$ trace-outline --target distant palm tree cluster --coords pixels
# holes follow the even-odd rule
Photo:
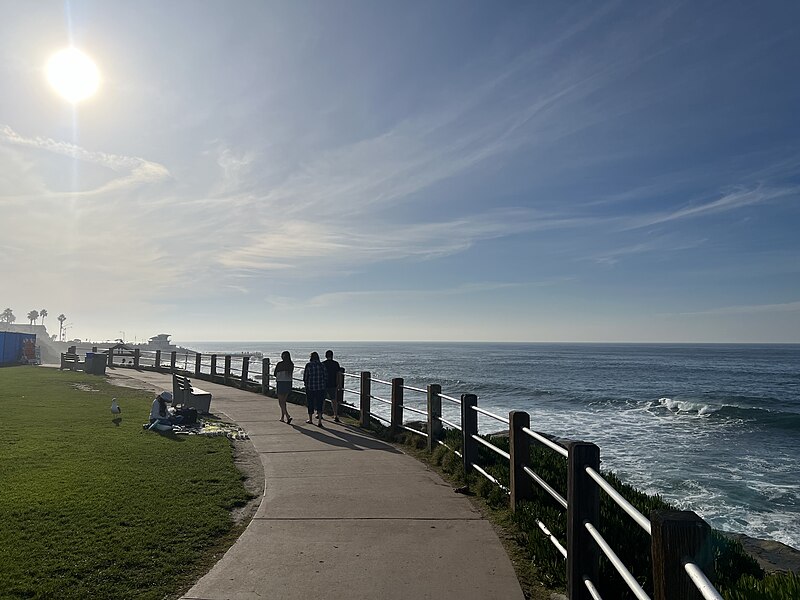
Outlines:
[[[31,325],[34,325],[38,319],[41,319],[41,324],[44,325],[44,320],[48,315],[47,309],[38,310],[32,310],[26,315]],[[6,308],[0,315],[0,322],[4,322],[10,325],[16,321],[16,317],[11,308]],[[67,317],[62,313],[57,318],[60,324],[59,331],[58,340],[63,341],[64,327],[64,322]]]

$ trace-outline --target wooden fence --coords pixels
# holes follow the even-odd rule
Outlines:
[[[601,554],[611,563],[637,599],[652,600],[599,532],[600,496],[606,493],[651,539],[650,549],[655,600],[723,600],[712,584],[714,562],[710,552],[711,527],[693,511],[655,511],[648,516],[643,515],[600,475],[600,448],[591,442],[559,440],[532,430],[530,413],[512,410],[506,418],[480,407],[475,394],[463,394],[458,398],[443,394],[438,383],[422,388],[405,385],[403,379],[381,380],[364,371],[357,375],[341,373],[337,382],[339,405],[353,412],[362,427],[369,427],[373,418],[394,430],[405,430],[425,438],[430,452],[441,444],[445,427],[461,431],[461,448],[449,448],[461,458],[465,473],[476,472],[507,492],[511,509],[516,510],[523,501],[531,499],[537,486],[544,490],[567,514],[566,541],[557,540],[544,522],[536,521],[542,533],[565,559],[568,600],[602,600],[597,588]],[[242,363],[238,369],[232,368],[232,355],[223,355],[223,369],[218,371],[219,355],[181,355],[171,352],[166,363],[160,352],[145,354],[136,350],[133,357],[122,365],[113,365],[113,356],[109,356],[110,365],[175,372],[218,383],[270,393],[270,358],[262,358],[258,374],[251,369],[250,356],[236,356]],[[530,448],[534,443],[559,455],[567,462],[567,494],[564,498],[532,468]],[[507,484],[496,479],[480,465],[478,450],[482,445],[509,462],[509,479]],[[501,423],[509,436],[509,452],[503,450],[478,433],[479,416]],[[460,406],[460,423],[443,417],[442,401]],[[403,402],[407,393],[424,394],[426,406],[424,410]],[[372,411],[373,402],[386,406],[387,417]],[[378,395],[378,385],[387,388],[389,398]],[[410,426],[421,422],[425,423],[424,429]],[[416,419],[406,420],[405,414],[415,415]],[[347,394],[358,401],[346,402]]]

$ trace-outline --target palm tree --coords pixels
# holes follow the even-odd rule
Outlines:
[[[59,331],[59,340],[63,342],[62,338],[63,324],[66,319],[66,316],[62,313],[56,318],[59,322],[60,326]]]
[[[11,324],[17,319],[13,313],[12,309],[6,308],[0,315],[0,320],[9,324]]]
[[[39,315],[39,311],[34,309],[28,313],[27,317],[29,320],[31,325],[33,325],[36,320],[38,319]]]
[[[39,315],[42,321],[41,322],[42,326],[44,323],[44,319],[48,314],[47,310],[45,309],[41,309],[39,313]]]

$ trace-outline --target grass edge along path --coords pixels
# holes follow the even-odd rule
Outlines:
[[[38,367],[0,368],[0,504],[0,594],[0,598],[151,598],[178,597],[211,567],[240,534],[245,525],[234,526],[230,511],[251,499],[244,487],[242,474],[235,468],[229,439],[222,437],[162,435],[144,430],[153,396],[150,392],[111,385],[102,377]],[[117,398],[123,410],[121,423],[115,426],[110,409],[112,396]]]

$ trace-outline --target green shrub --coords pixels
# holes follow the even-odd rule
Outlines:
[[[744,575],[729,589],[723,589],[722,594],[725,600],[797,600],[800,596],[800,575],[789,573],[772,573],[761,578],[751,575]]]

